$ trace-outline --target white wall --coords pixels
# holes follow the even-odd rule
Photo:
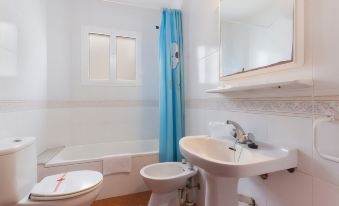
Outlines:
[[[46,110],[48,121],[46,128],[46,137],[48,140],[46,144],[46,148],[51,148],[62,145],[69,146],[83,144],[91,144],[105,142],[135,140],[152,139],[158,139],[158,108],[152,104],[151,106],[146,105],[142,106],[134,105],[128,106],[129,102],[124,102],[120,104],[116,103],[109,104],[108,106],[100,106],[96,105],[90,106],[80,106],[62,107],[50,108]]]
[[[158,31],[154,27],[160,23],[160,11],[127,6],[95,0],[53,0],[48,2],[48,100],[56,104],[47,111],[48,123],[46,135],[48,142],[47,148],[59,145],[72,145],[132,139],[151,139],[158,138],[158,105]],[[81,43],[82,29],[86,26],[107,29],[140,32],[142,36],[141,46],[142,50],[142,67],[141,86],[129,87],[83,85],[81,77],[82,63],[81,55],[82,47]]]
[[[14,105],[22,107],[22,100],[28,100],[38,102],[46,100],[47,69],[46,64],[47,60],[46,27],[46,14],[45,1],[41,0],[19,1],[21,0],[0,0],[0,24],[7,24],[15,31],[5,38],[5,42],[11,41],[11,43],[16,49],[15,55],[16,67],[11,69],[11,74],[7,76],[5,75],[0,75],[0,138],[27,136],[35,136],[39,139],[38,148],[42,148],[44,144],[43,140],[45,124],[45,114],[42,110],[29,111],[25,111],[18,109],[13,109]],[[0,68],[1,71],[7,68]],[[7,32],[3,30],[0,32]]]
[[[46,149],[62,145],[69,145],[86,144],[111,141],[138,139],[153,139],[158,138],[158,31],[154,27],[160,24],[160,10],[140,8],[105,2],[100,0],[55,0],[45,1],[41,0],[19,1],[0,0],[0,22],[8,22],[18,27],[18,56],[17,75],[8,77],[0,77],[0,137],[36,136],[38,140],[38,153]],[[142,34],[142,85],[134,87],[89,86],[81,83],[81,30],[82,26],[91,26],[139,32]]]
[[[46,17],[45,2],[41,0],[33,0],[29,2],[16,0],[0,0],[0,22],[12,25],[17,31],[17,65],[16,72],[11,76],[0,76],[0,99],[5,100],[29,99],[34,100],[38,100],[45,99],[46,95]]]
[[[127,6],[95,0],[53,0],[48,2],[48,44],[49,48],[48,59],[48,64],[49,68],[48,73],[49,80],[48,85],[49,100],[58,100],[62,99],[71,100],[120,100],[124,99],[137,100],[147,99],[154,100],[158,100],[158,67],[158,35],[159,31],[155,29],[155,26],[160,24],[160,11]],[[107,29],[140,32],[142,36],[142,41],[141,45],[142,51],[142,85],[139,87],[121,87],[99,86],[90,86],[82,84],[81,79],[81,34],[82,28],[87,26]],[[59,82],[63,82],[62,86]]]
[[[271,174],[266,182],[257,177],[245,178],[240,181],[239,192],[254,197],[260,206],[302,206],[306,205],[321,206],[332,206],[338,204],[339,184],[339,165],[320,158],[313,148],[313,136],[312,127],[313,119],[319,115],[329,114],[331,109],[339,111],[338,93],[339,85],[337,78],[339,62],[337,57],[339,29],[335,21],[338,17],[339,2],[329,1],[305,1],[306,17],[305,25],[306,29],[305,44],[305,65],[294,73],[286,72],[280,78],[308,77],[313,78],[315,84],[314,88],[292,91],[264,91],[265,98],[260,98],[260,92],[244,93],[237,96],[228,96],[207,94],[203,91],[218,86],[219,54],[218,50],[219,40],[218,0],[207,1],[201,0],[186,0],[183,5],[186,67],[186,95],[188,107],[186,111],[187,135],[202,134],[208,134],[208,121],[224,121],[230,119],[239,122],[246,131],[253,132],[258,140],[286,147],[295,147],[299,149],[299,165],[297,173],[291,174],[284,171]],[[338,140],[339,125],[325,124],[319,127],[320,149],[333,155],[339,156]],[[200,206],[203,201],[203,189],[198,196]],[[252,96],[258,97],[255,99],[248,99]]]

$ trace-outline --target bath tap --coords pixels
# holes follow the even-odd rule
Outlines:
[[[254,137],[253,133],[250,133],[246,134],[242,127],[237,123],[233,121],[227,119],[226,124],[232,125],[236,128],[233,129],[233,136],[237,139],[237,143],[243,144],[247,144],[249,148],[253,149],[257,149],[258,147],[258,146],[254,141]]]

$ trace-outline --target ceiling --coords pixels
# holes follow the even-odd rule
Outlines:
[[[109,2],[116,3],[133,6],[144,8],[155,9],[159,10],[163,8],[171,8],[180,9],[182,5],[183,0],[105,0],[103,1]]]

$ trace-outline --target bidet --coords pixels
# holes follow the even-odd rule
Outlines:
[[[148,206],[180,206],[179,189],[185,188],[187,183],[188,179],[192,177],[197,173],[198,169],[189,165],[185,163],[169,162],[164,163],[160,163],[149,165],[141,169],[140,173],[143,178],[146,185],[152,190],[152,194]]]

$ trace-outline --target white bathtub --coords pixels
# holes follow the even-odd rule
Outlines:
[[[84,163],[98,161],[102,161],[103,157],[108,156],[120,155],[127,154],[134,156],[133,157],[150,155],[154,154],[158,154],[158,140],[143,140],[141,141],[133,141],[115,142],[86,145],[73,146],[64,148],[64,149],[49,161],[45,165],[45,167],[50,167],[66,165]]]
[[[158,140],[144,140],[140,141],[131,141],[117,142],[103,143],[87,145],[83,145],[66,147],[63,149],[50,160],[38,166],[38,178],[40,180],[46,176],[70,171],[83,170],[93,170],[102,172],[102,161],[105,156],[110,156],[128,154],[132,156],[132,169],[131,173],[123,173],[110,175],[104,177],[103,188],[98,199],[103,199],[118,196],[147,191],[148,189],[144,183],[139,173],[141,168],[147,165],[159,162],[158,153]]]

